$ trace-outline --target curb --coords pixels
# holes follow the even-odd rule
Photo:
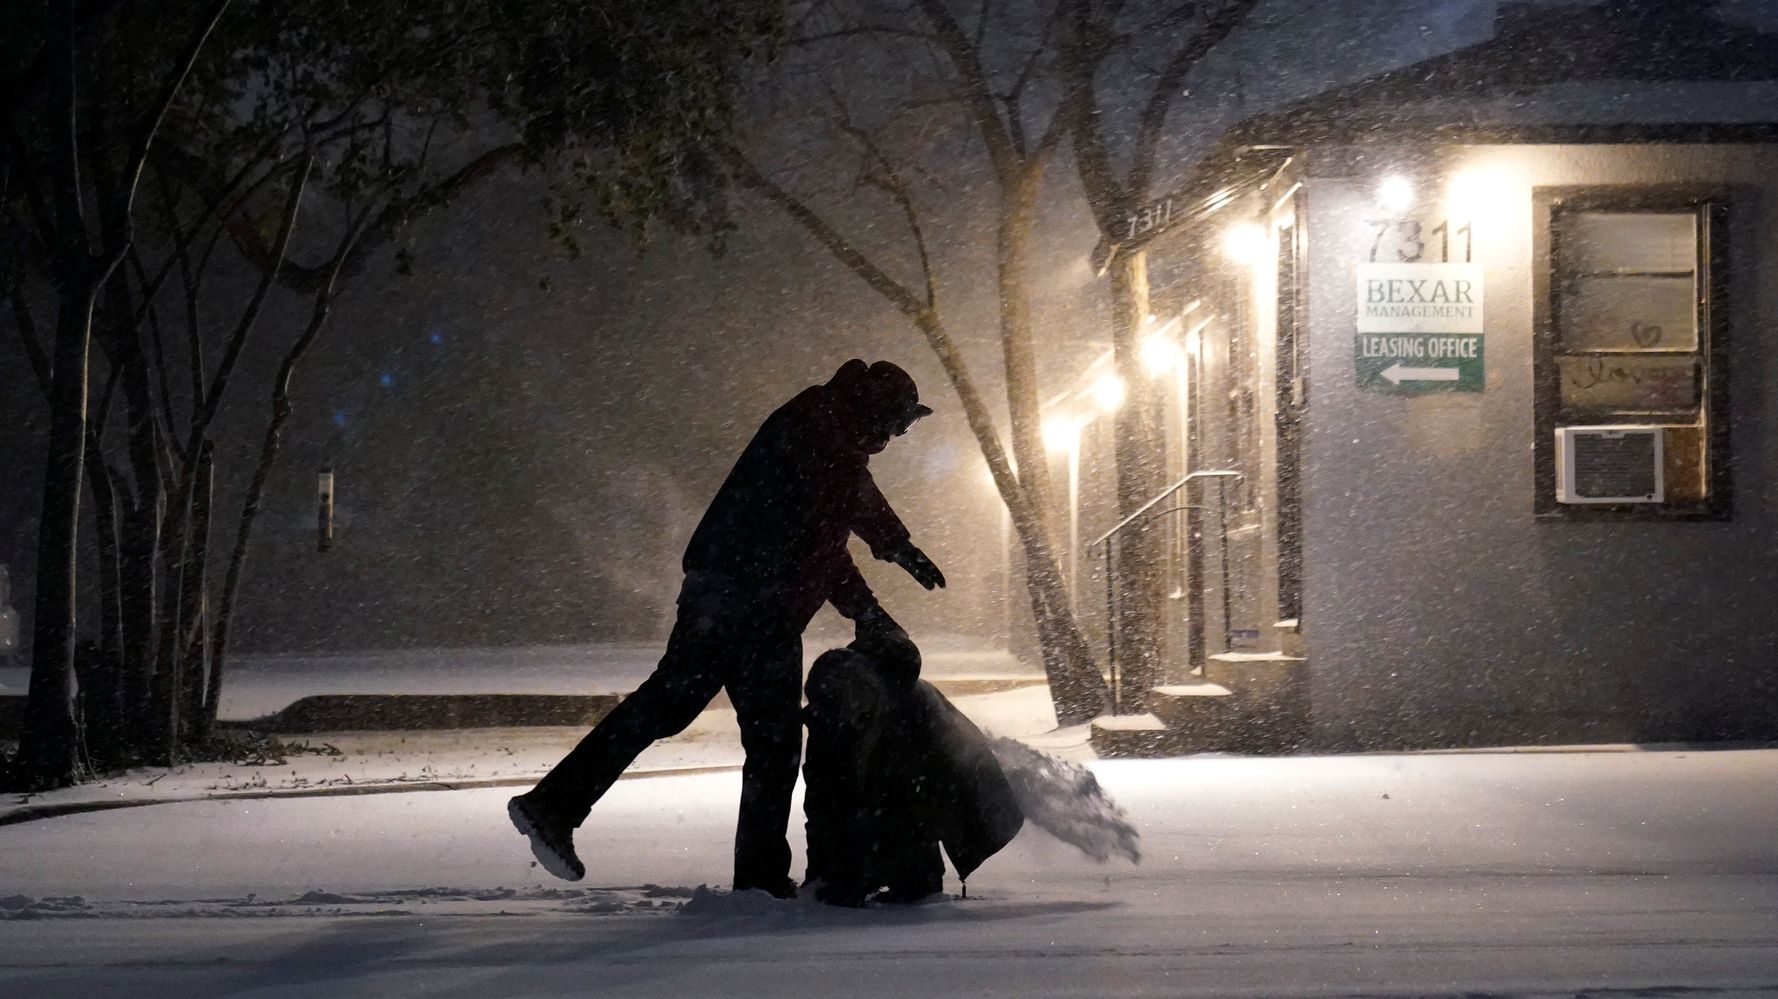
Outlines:
[[[259,800],[291,798],[336,797],[417,792],[452,791],[504,787],[521,787],[535,784],[538,777],[502,777],[447,781],[394,782],[303,788],[216,792],[190,797],[138,798],[27,805],[0,813],[0,827],[85,813],[160,805],[239,800]],[[618,779],[626,780],[738,772],[742,766],[736,764],[670,768],[626,772]]]

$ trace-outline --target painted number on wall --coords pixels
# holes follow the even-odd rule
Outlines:
[[[1461,242],[1462,263],[1472,262],[1472,226],[1467,222],[1454,229],[1447,218],[1428,229],[1422,220],[1410,218],[1365,219],[1365,225],[1374,231],[1369,256],[1369,263],[1453,262],[1452,247],[1454,237]]]

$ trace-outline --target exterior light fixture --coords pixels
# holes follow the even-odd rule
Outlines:
[[[1394,212],[1404,212],[1413,205],[1415,192],[1412,182],[1405,176],[1398,174],[1390,174],[1381,179],[1377,189],[1377,201],[1385,209]]]
[[[1151,376],[1160,376],[1174,369],[1180,360],[1180,348],[1172,338],[1160,332],[1155,332],[1145,336],[1140,345],[1140,358],[1144,367]]]
[[[1223,250],[1230,259],[1239,264],[1252,264],[1262,259],[1267,241],[1266,232],[1259,226],[1252,223],[1241,223],[1230,227],[1223,235]]]
[[[1507,198],[1507,185],[1504,178],[1492,171],[1476,167],[1470,167],[1459,171],[1450,177],[1446,189],[1446,198],[1449,208],[1454,215],[1465,218],[1493,210],[1502,204]]]
[[[1102,411],[1109,412],[1116,410],[1124,400],[1126,392],[1124,382],[1115,375],[1109,373],[1100,377],[1093,385],[1089,391],[1094,402]]]
[[[1186,332],[1184,340],[1184,347],[1187,354],[1195,357],[1200,354],[1202,345],[1202,338],[1198,327]]]

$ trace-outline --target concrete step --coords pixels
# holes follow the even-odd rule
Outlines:
[[[1232,692],[1224,686],[1207,681],[1152,688],[1145,699],[1149,711],[1176,733],[1208,743],[1214,743],[1219,732],[1226,728],[1231,711]]]
[[[1274,625],[1274,634],[1277,640],[1277,646],[1284,654],[1300,658],[1307,656],[1307,640],[1299,619],[1292,618],[1279,621]]]
[[[1226,687],[1239,696],[1269,698],[1276,696],[1291,686],[1306,682],[1306,659],[1279,651],[1275,652],[1226,652],[1208,656],[1204,669],[1204,680]]]
[[[1167,748],[1169,733],[1167,726],[1153,713],[1105,715],[1096,718],[1091,722],[1089,735],[1090,743],[1097,754],[1102,758],[1136,757],[1145,758],[1173,755]]]
[[[1264,653],[1223,653],[1208,657],[1204,671],[1206,680],[1229,689],[1233,695],[1230,740],[1235,747],[1248,752],[1276,752],[1293,750],[1307,742],[1309,709],[1307,659],[1282,652]]]

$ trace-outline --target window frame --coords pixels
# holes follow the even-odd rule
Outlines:
[[[1730,466],[1728,277],[1730,268],[1727,225],[1731,198],[1727,188],[1686,185],[1539,186],[1533,189],[1533,327],[1535,514],[1539,521],[1722,521],[1732,518],[1732,499]],[[1565,425],[1590,425],[1607,422],[1604,418],[1572,423],[1557,421],[1560,408],[1560,350],[1557,219],[1562,212],[1691,213],[1696,216],[1697,268],[1699,299],[1697,323],[1699,376],[1698,406],[1703,420],[1704,499],[1698,501],[1652,504],[1562,504],[1556,499],[1556,428]],[[1675,426],[1658,416],[1644,416],[1622,421]]]

